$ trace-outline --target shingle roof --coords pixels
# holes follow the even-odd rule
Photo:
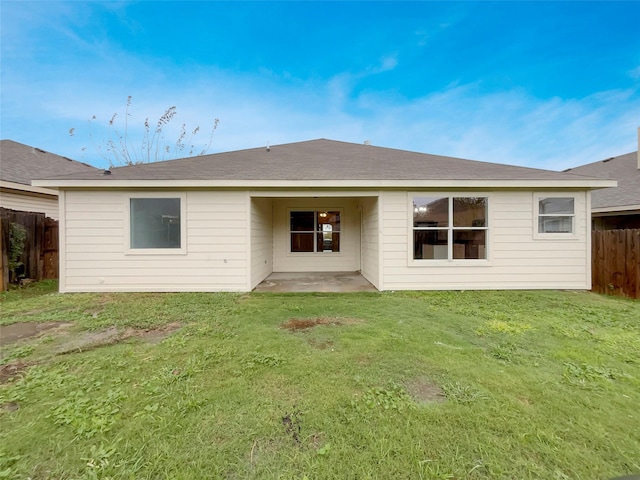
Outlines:
[[[612,208],[628,206],[640,205],[640,170],[638,167],[637,152],[633,152],[627,154],[573,168],[567,170],[567,172],[593,177],[618,180],[618,187],[606,188],[592,192],[592,208],[597,209]]]
[[[111,175],[99,175],[105,182],[123,180],[184,180],[249,181],[264,180],[283,181],[357,180],[368,181],[407,180],[565,180],[578,177],[565,173],[522,167],[476,161],[324,139],[308,141],[214,154],[111,169]],[[64,176],[65,180],[97,180],[95,172],[86,172]],[[50,181],[59,178],[49,176]]]
[[[97,169],[86,164],[76,161],[10,140],[1,140],[0,145],[0,180],[27,185],[31,185],[31,179],[42,178],[57,175],[76,173],[83,174],[95,174]]]

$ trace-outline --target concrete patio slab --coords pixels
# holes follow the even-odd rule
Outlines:
[[[257,292],[365,292],[363,291],[374,292],[378,290],[371,284],[358,272],[304,272],[300,273],[292,272],[275,272],[270,275],[253,290]]]

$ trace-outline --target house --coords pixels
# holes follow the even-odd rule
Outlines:
[[[0,207],[14,210],[44,213],[48,217],[58,220],[58,190],[54,188],[37,187],[31,185],[31,179],[71,173],[85,173],[99,171],[93,167],[79,162],[10,140],[1,140],[0,145]]]
[[[250,291],[273,272],[305,272],[358,271],[379,290],[479,289],[590,289],[590,190],[617,185],[614,181],[543,170],[482,162],[323,139],[117,168],[110,171],[92,171],[35,181],[36,186],[60,189],[60,291]]]
[[[606,179],[613,179],[618,181],[618,186],[594,191],[592,195],[592,229],[597,230],[628,229],[640,229],[640,145],[638,151],[565,170],[571,173]]]

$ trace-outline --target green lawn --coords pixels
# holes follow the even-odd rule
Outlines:
[[[0,387],[0,478],[65,479],[149,478],[194,479],[603,479],[640,472],[640,303],[586,293],[549,291],[308,294],[56,294],[56,283],[44,283],[2,294],[2,323],[67,321],[73,325],[3,347],[2,370],[20,372]],[[79,338],[115,326],[128,333],[122,341],[87,344],[76,349],[62,348],[69,336]],[[177,323],[183,326],[160,342],[149,342],[142,331]],[[315,324],[312,328],[290,331],[281,325]]]

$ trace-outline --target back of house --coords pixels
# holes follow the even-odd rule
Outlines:
[[[119,168],[101,172],[93,171],[35,181],[36,185],[60,190],[60,290],[64,292],[100,291],[250,291],[273,272],[358,272],[379,290],[510,289],[590,289],[590,202],[592,189],[616,186],[615,181],[577,175],[321,139]]]

